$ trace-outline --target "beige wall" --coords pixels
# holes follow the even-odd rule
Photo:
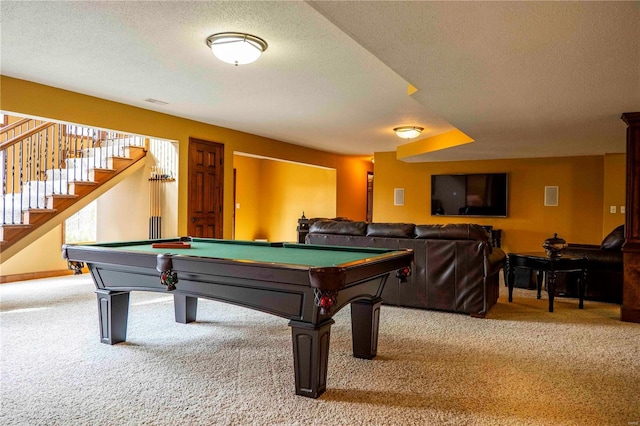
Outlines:
[[[131,176],[102,195],[97,201],[97,241],[106,242],[149,239],[149,187],[150,165],[154,163],[152,157],[146,156],[147,163],[145,167],[137,171]],[[163,217],[162,230],[162,238],[178,237],[175,205],[177,200],[177,195],[175,190],[177,186],[176,182],[161,183],[165,189],[165,194],[162,204]]]
[[[619,173],[608,173],[605,192],[605,160],[603,156],[498,160],[427,163],[407,163],[397,160],[394,152],[375,154],[374,221],[378,222],[451,223],[473,222],[492,226],[503,230],[503,247],[508,251],[541,251],[542,242],[555,233],[572,243],[600,243],[603,237],[611,229],[603,230],[604,193],[609,197],[625,181]],[[430,216],[430,175],[435,174],[462,173],[480,173],[505,172],[509,174],[509,193],[508,218],[452,217]],[[559,186],[559,206],[546,208],[543,204],[545,186]],[[393,188],[405,188],[405,206],[393,206]],[[608,168],[614,169],[620,158],[607,159]]]
[[[62,258],[61,246],[63,242],[62,233],[62,226],[58,226],[27,247],[19,253],[0,264],[0,276],[4,277],[12,275],[23,274],[34,272],[43,272],[65,270],[67,269],[67,263]]]

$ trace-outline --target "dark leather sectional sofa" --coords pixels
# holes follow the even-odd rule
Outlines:
[[[318,220],[311,224],[305,242],[311,244],[346,246],[414,249],[414,263],[412,274],[406,283],[400,283],[392,277],[386,284],[382,297],[385,304],[408,307],[438,310],[468,314],[482,318],[497,301],[499,293],[499,277],[505,261],[505,252],[499,248],[492,247],[487,233],[481,226],[473,224],[417,225],[406,223],[373,223],[350,221]]]

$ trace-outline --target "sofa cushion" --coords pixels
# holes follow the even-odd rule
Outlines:
[[[414,231],[415,225],[408,223],[370,223],[367,227],[366,237],[382,237],[405,238],[414,238]]]
[[[476,224],[448,224],[444,225],[416,225],[415,230],[416,238],[421,239],[440,239],[455,240],[455,239],[488,241],[488,235],[484,228]]]
[[[309,233],[330,234],[346,235],[365,236],[368,223],[359,221],[343,221],[321,220],[313,223],[309,229]]]
[[[614,229],[611,233],[606,236],[601,245],[601,249],[606,250],[621,250],[622,246],[625,241],[624,230],[624,225],[620,225]]]

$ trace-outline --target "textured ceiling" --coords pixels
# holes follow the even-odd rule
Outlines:
[[[408,161],[430,161],[602,154],[624,152],[625,130],[620,113],[640,110],[640,2],[315,2],[136,2],[19,2],[0,1],[0,69],[2,74],[297,144],[337,153],[370,155],[379,151],[392,151],[405,142],[394,135],[392,128],[403,124],[425,126],[422,139],[457,129],[474,139],[473,143],[415,156]],[[206,36],[221,31],[240,31],[257,35],[269,42],[269,48],[255,64],[235,67],[216,60],[205,45]],[[169,105],[156,105],[143,101],[148,98],[166,101]],[[408,97],[408,83],[419,90]]]

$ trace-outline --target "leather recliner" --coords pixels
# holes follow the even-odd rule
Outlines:
[[[587,260],[587,281],[585,299],[621,304],[622,300],[623,270],[623,261],[622,246],[625,240],[624,235],[624,225],[620,225],[604,238],[600,245],[578,244],[570,244],[562,251],[562,255],[584,256]],[[577,279],[580,273],[558,273],[556,284],[556,296],[578,297]]]

